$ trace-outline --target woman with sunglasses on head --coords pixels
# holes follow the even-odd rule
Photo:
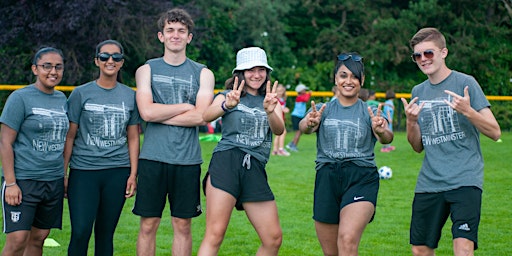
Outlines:
[[[0,118],[0,154],[2,162],[2,203],[4,227],[3,231],[7,234],[1,255],[42,255],[44,241],[53,227],[61,230],[64,192],[64,161],[62,156],[64,147],[65,139],[69,124],[66,114],[67,110],[65,94],[54,89],[62,80],[64,66],[63,55],[60,50],[50,47],[41,48],[35,55],[32,64],[32,71],[36,78],[35,83],[13,92],[7,100]]]
[[[135,100],[135,91],[118,80],[120,70],[124,63],[122,44],[114,40],[107,40],[97,44],[95,62],[100,71],[98,79],[75,88],[68,100],[68,113],[70,129],[68,133],[64,152],[65,166],[69,166],[69,178],[67,186],[67,194],[71,223],[71,237],[68,249],[68,255],[86,255],[92,231],[94,227],[95,249],[95,255],[113,255],[113,236],[126,198],[133,197],[136,187],[137,165],[139,150],[139,115]]]
[[[338,91],[337,100],[317,105],[312,101],[312,107],[298,125],[303,133],[310,134],[316,131],[317,139],[316,175],[314,195],[314,216],[316,232],[323,251],[324,255],[357,255],[359,243],[366,225],[373,220],[376,205],[379,186],[379,176],[375,162],[374,147],[377,140],[383,144],[389,144],[393,139],[393,133],[389,130],[387,121],[383,116],[380,108],[370,107],[358,97],[365,78],[362,57],[355,53],[346,53],[338,56],[334,74],[334,81]]]
[[[279,222],[277,208],[273,194],[268,184],[265,166],[269,159],[272,142],[272,134],[281,135],[284,129],[281,106],[276,92],[278,83],[276,80],[271,89],[270,74],[272,68],[268,65],[265,51],[257,47],[249,47],[238,51],[236,61],[237,65],[233,71],[233,76],[226,81],[226,91],[219,93],[210,106],[202,115],[206,122],[222,117],[223,122],[222,139],[214,150],[208,171],[203,182],[203,186],[206,196],[206,231],[198,253],[198,256],[217,255],[227,229],[233,209],[244,210],[261,241],[261,245],[255,255],[277,255],[282,241],[282,232]]]

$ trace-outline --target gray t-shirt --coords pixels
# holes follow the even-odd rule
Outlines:
[[[462,114],[458,113],[442,100],[452,101],[452,97],[443,91],[449,90],[459,95],[464,96],[464,87],[469,86],[470,105],[477,111],[490,106],[477,81],[471,76],[453,70],[446,79],[437,85],[433,85],[427,80],[413,88],[412,97],[418,97],[418,104],[425,103],[418,120],[421,132],[422,142],[425,153],[423,163],[417,181],[415,192],[419,193],[428,192],[439,192],[451,190],[464,186],[475,186],[483,189],[483,171],[484,165],[480,145],[479,133],[475,126]]]
[[[17,137],[13,144],[14,158],[14,168],[16,179],[23,180],[28,180],[49,181],[56,180],[64,177],[64,165],[63,152],[65,139],[69,126],[69,122],[66,114],[67,110],[65,95],[59,91],[55,91],[51,94],[47,94],[41,91],[32,84],[21,89],[14,91],[7,100],[0,118],[0,122],[17,131]]]
[[[127,127],[131,125],[137,125],[140,121],[139,115],[135,100],[135,91],[124,84],[117,83],[115,87],[111,89],[106,89],[98,86],[95,80],[74,89],[68,100],[68,113],[69,121],[78,124],[78,130],[74,142],[70,165],[71,168],[83,170],[96,170],[119,167],[129,167],[130,165],[127,141]]]
[[[317,149],[316,170],[318,170],[327,163],[332,163],[336,162],[341,163],[350,161],[359,166],[370,167],[376,167],[374,149],[377,139],[374,134],[371,125],[371,118],[368,112],[368,105],[359,98],[356,103],[350,106],[342,106],[338,100],[327,102],[321,118],[320,126],[317,131]],[[316,109],[320,109],[323,104],[318,104]],[[376,108],[372,107],[375,113]]]
[[[256,96],[248,94],[240,98],[240,103],[234,108],[225,113],[222,118],[222,138],[214,150],[214,152],[229,150],[233,148],[237,148],[250,155],[265,164],[268,162],[270,151],[272,144],[272,132],[269,125],[267,115],[263,107],[264,96]],[[223,91],[224,95],[230,91]]]
[[[198,127],[188,127],[168,125],[160,123],[148,122],[145,131],[144,140],[139,158],[171,164],[180,165],[193,165],[202,163],[201,149],[199,142],[199,131]],[[178,66],[173,66],[167,63],[161,57],[147,61],[151,69],[151,84],[154,103],[171,104],[188,103],[194,105],[196,104],[196,98],[200,85],[200,75],[201,71],[205,66],[187,58],[185,62]]]

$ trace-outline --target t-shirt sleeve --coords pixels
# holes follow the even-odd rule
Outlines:
[[[18,132],[25,119],[25,107],[23,98],[16,92],[13,92],[8,98],[4,106],[2,114],[0,118],[0,122],[8,126]]]
[[[82,110],[82,103],[80,89],[75,89],[70,95],[67,101],[68,111],[68,117],[69,121],[78,124],[79,122]]]

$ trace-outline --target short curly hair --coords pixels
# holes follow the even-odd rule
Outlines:
[[[179,8],[176,8],[169,10],[161,15],[157,22],[158,28],[162,31],[167,23],[179,22],[187,26],[188,31],[190,34],[193,30],[195,25],[189,13],[183,9]]]

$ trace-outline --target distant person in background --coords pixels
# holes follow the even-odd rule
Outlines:
[[[422,165],[415,188],[410,229],[410,242],[414,256],[434,255],[446,221],[450,217],[452,224],[453,255],[473,255],[478,246],[478,231],[481,214],[481,205],[484,174],[484,163],[480,145],[480,133],[496,141],[501,137],[501,130],[490,108],[490,104],[475,78],[448,68],[445,61],[448,54],[445,37],[437,28],[422,28],[410,39],[410,46],[413,51],[412,57],[418,68],[429,78],[413,88],[411,101],[402,98],[406,117],[407,138],[414,151],[419,153],[425,151]]]
[[[316,133],[317,143],[316,173],[314,195],[314,218],[317,236],[322,248],[324,255],[357,255],[360,241],[367,224],[373,220],[376,207],[380,180],[375,160],[374,148],[377,141],[383,144],[391,142],[394,137],[393,132],[389,130],[385,117],[381,116],[380,108],[370,107],[357,96],[364,82],[364,66],[362,57],[355,53],[345,53],[339,55],[335,68],[335,75],[334,80],[339,92],[338,100],[316,106],[312,100],[311,109],[300,123],[300,130],[307,134]]]
[[[291,154],[284,148],[285,146],[285,140],[287,132],[286,127],[281,135],[276,135],[274,139],[274,145],[272,153],[272,155],[288,156]],[[286,113],[289,113],[289,109],[286,105],[286,101],[287,97],[286,92],[286,87],[279,83],[276,91],[278,99],[282,109],[283,115],[283,120],[286,125],[286,119],[285,117]]]
[[[336,86],[333,86],[332,88],[333,96],[331,97],[331,101],[337,100],[339,90],[338,92],[338,90]]]
[[[372,90],[369,90],[368,98],[366,102],[367,102],[368,105],[373,107],[377,107],[382,103],[378,101],[376,99],[376,92]]]
[[[296,132],[292,141],[286,145],[286,148],[295,152],[299,152],[297,147],[300,139],[301,133],[299,127],[299,123],[305,115],[307,108],[307,103],[310,99],[312,93],[308,89],[304,84],[300,83],[294,88],[298,95],[295,99],[295,105],[293,110],[291,114],[293,130]]]
[[[393,132],[393,119],[395,107],[394,105],[395,93],[392,89],[388,89],[386,92],[386,100],[383,104],[383,115],[387,118],[388,122],[389,129]],[[393,146],[389,144],[384,144],[382,148],[381,147],[381,152],[390,152],[394,150],[395,150],[395,146]]]
[[[361,88],[361,89],[358,96],[362,101],[366,102],[368,100],[369,94],[369,90],[364,88]]]
[[[61,230],[62,224],[64,189],[64,162],[63,153],[66,134],[69,127],[69,123],[67,115],[66,96],[61,92],[54,89],[62,80],[64,68],[63,54],[60,50],[50,47],[41,48],[35,55],[31,67],[33,73],[36,77],[36,82],[15,91],[8,97],[0,119],[0,153],[2,164],[2,193],[3,231],[6,235],[5,244],[2,251],[2,255],[42,255],[44,242],[53,227]]]
[[[64,152],[65,168],[70,167],[67,193],[71,224],[71,237],[68,249],[68,255],[86,256],[93,228],[94,236],[95,255],[114,255],[113,241],[115,232],[126,198],[132,197],[136,191],[137,164],[139,153],[139,126],[140,120],[135,98],[135,90],[121,83],[120,78],[120,70],[124,63],[124,51],[122,45],[116,40],[106,40],[97,45],[94,61],[99,70],[99,77],[95,80],[75,88],[70,95],[68,101],[68,115],[70,122],[70,128],[68,132]]]

